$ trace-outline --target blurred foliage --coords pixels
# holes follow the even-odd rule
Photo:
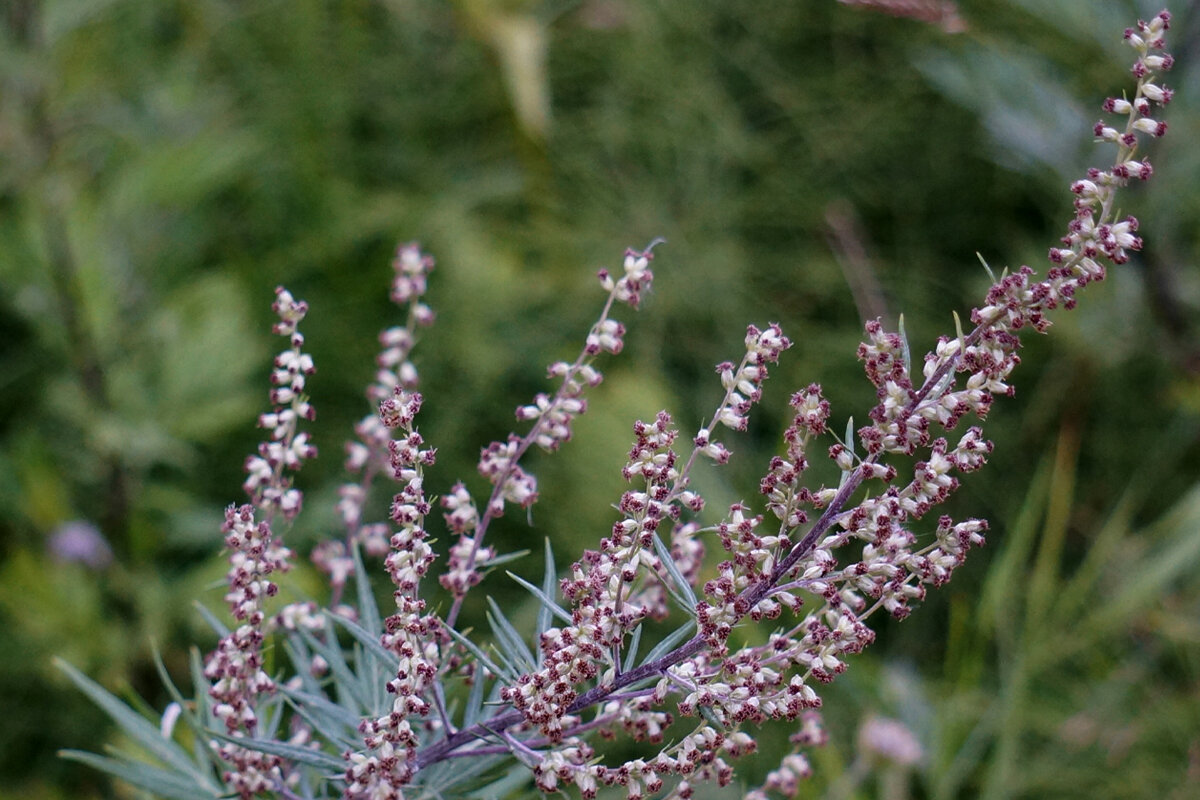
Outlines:
[[[421,430],[440,450],[433,481],[481,486],[472,465],[480,447],[512,427],[511,410],[543,387],[543,365],[576,349],[599,300],[590,273],[659,235],[656,288],[577,431],[577,442],[552,459],[534,458],[545,503],[495,530],[501,548],[520,549],[549,535],[562,565],[608,530],[632,420],[668,407],[686,430],[708,416],[718,396],[711,365],[737,356],[745,323],[779,321],[798,344],[775,373],[750,435],[733,441],[737,464],[702,476],[712,507],[756,494],[756,473],[777,444],[790,391],[820,379],[839,417],[864,414],[872,399],[853,356],[863,314],[904,315],[914,347],[949,329],[987,284],[975,252],[995,266],[1041,263],[1071,213],[1066,183],[1102,157],[1086,141],[1103,96],[1130,85],[1120,29],[1158,7],[1115,0],[981,0],[959,3],[969,31],[958,35],[822,0],[696,4],[624,0],[9,0],[0,12],[0,707],[0,797],[112,797],[98,776],[53,758],[56,747],[102,748],[103,717],[49,668],[58,653],[109,687],[128,686],[162,707],[151,643],[173,671],[185,669],[187,643],[211,644],[190,603],[220,604],[219,512],[240,497],[240,462],[258,440],[251,421],[265,402],[272,286],[283,283],[313,306],[305,331],[319,371],[312,384],[322,458],[301,476],[309,508],[291,539],[301,551],[331,529],[341,444],[365,405],[376,331],[396,320],[386,300],[389,255],[397,239],[418,238],[439,260],[430,298],[441,316],[417,350],[427,401]],[[1200,278],[1195,268],[1200,213],[1196,4],[1174,2],[1171,134],[1152,150],[1161,174],[1123,199],[1146,222],[1147,252],[1099,286],[1044,339],[1028,342],[1015,400],[998,402],[987,430],[998,446],[990,468],[965,483],[950,513],[989,516],[996,543],[902,627],[892,624],[828,695],[834,744],[816,758],[827,779],[853,760],[853,728],[871,710],[906,719],[928,751],[912,786],[924,796],[1194,796],[1200,789],[1200,642],[1196,504]],[[48,539],[69,520],[92,521],[115,550],[113,565],[96,571],[53,559]],[[487,590],[523,602],[502,579]]]

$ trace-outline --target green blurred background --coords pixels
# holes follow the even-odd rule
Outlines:
[[[667,407],[688,431],[710,415],[719,395],[712,365],[738,356],[745,324],[779,321],[796,345],[773,374],[749,435],[731,439],[735,464],[700,475],[713,509],[756,496],[757,479],[785,424],[789,392],[818,380],[834,404],[836,430],[874,401],[853,354],[864,316],[904,317],[914,347],[922,351],[977,300],[988,282],[975,253],[997,268],[1029,263],[1040,270],[1071,214],[1068,182],[1112,155],[1088,140],[1104,96],[1133,88],[1121,29],[1161,5],[1103,0],[963,0],[963,32],[821,0],[581,0],[6,0],[0,21],[0,798],[135,797],[56,755],[58,747],[102,750],[117,734],[50,663],[59,654],[118,693],[160,709],[167,703],[152,665],[153,647],[182,675],[189,645],[213,643],[192,602],[220,608],[220,512],[241,497],[241,461],[258,440],[253,417],[266,405],[271,289],[282,282],[312,305],[304,329],[319,372],[310,383],[322,456],[301,474],[307,508],[288,540],[302,552],[332,530],[342,444],[364,412],[378,330],[399,320],[385,297],[395,242],[417,238],[438,260],[428,299],[440,315],[415,352],[427,398],[420,427],[441,456],[428,481],[438,493],[461,477],[478,490],[477,449],[513,428],[511,410],[544,387],[544,365],[575,352],[602,299],[593,272],[660,235],[654,292],[640,313],[621,312],[632,333],[564,453],[531,459],[544,496],[531,518],[506,520],[493,535],[503,549],[539,548],[548,536],[562,565],[608,531],[632,421]],[[1125,209],[1142,217],[1147,248],[1024,349],[1016,399],[998,401],[986,431],[998,444],[989,468],[967,479],[948,511],[992,520],[989,546],[905,623],[882,622],[879,641],[825,694],[832,744],[819,754],[810,796],[887,797],[899,779],[915,797],[1200,797],[1200,276],[1197,272],[1200,12],[1177,0],[1169,48],[1178,56],[1168,138],[1152,146],[1155,180],[1123,192]],[[856,727],[871,714],[902,719],[925,750],[910,776],[877,772],[852,782]],[[76,521],[100,531],[112,551],[90,550],[91,564],[61,554]],[[746,779],[762,778],[781,739],[770,729]],[[484,591],[526,602],[496,577]],[[542,566],[533,555],[516,566],[536,580]]]

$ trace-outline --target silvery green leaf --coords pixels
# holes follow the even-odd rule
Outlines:
[[[193,604],[197,611],[212,629],[217,634],[218,638],[225,638],[229,633],[229,629],[217,616],[206,607],[197,602]]]
[[[203,664],[199,650],[193,646],[189,652],[189,664],[193,687],[195,710],[194,714],[198,725],[206,726],[213,717],[212,708],[213,702],[208,692],[211,686],[203,671]],[[197,764],[206,761],[219,770],[221,762],[218,757],[208,745],[207,735],[194,737],[193,750]]]
[[[55,658],[54,664],[66,674],[75,685],[116,722],[123,731],[138,744],[174,771],[188,776],[192,782],[202,787],[209,782],[209,777],[198,771],[187,752],[169,738],[163,736],[158,726],[134,711],[124,702],[63,660]]]
[[[522,671],[528,672],[536,669],[533,654],[520,634],[507,618],[493,598],[488,596],[487,600],[490,607],[487,617],[500,647],[509,660],[520,667]]]
[[[981,253],[976,252],[976,255],[986,272],[990,280],[992,286],[999,282],[993,271]]]
[[[354,719],[353,727],[357,725],[357,721],[375,707],[365,705],[357,699],[361,692],[362,676],[355,675],[350,679],[351,685],[347,686],[343,671],[350,671],[342,657],[341,648],[336,646],[329,649],[337,653],[338,659],[343,669],[329,668],[329,673],[334,676],[331,686],[331,694],[336,696],[336,701],[327,695],[322,685],[325,681],[319,679],[312,674],[310,656],[305,648],[304,654],[297,652],[302,644],[297,636],[293,635],[283,645],[292,654],[296,677],[301,683],[301,688],[289,689],[283,693],[294,699],[302,695],[308,700],[319,697],[323,703],[337,708],[337,719]],[[326,663],[332,663],[327,657]]]
[[[280,756],[292,762],[306,765],[340,774],[345,771],[346,764],[343,758],[306,747],[290,744],[272,739],[265,739],[245,737],[232,737],[218,731],[210,731],[210,735],[215,738],[249,750]]]
[[[843,444],[853,458],[855,449],[855,437],[854,420],[851,415],[848,420]],[[842,472],[839,483],[839,490],[843,487],[853,472],[853,469]]]
[[[541,601],[541,610],[539,614],[538,634],[544,633],[550,627],[548,623],[543,628],[540,614],[553,615],[561,620],[564,624],[569,625],[574,624],[571,615],[564,609],[552,600],[550,595],[512,572],[507,572],[508,575]]]
[[[679,571],[669,550],[655,531],[652,535],[655,550],[672,583],[667,586],[680,606],[690,615],[694,616],[696,612],[696,598],[692,587]]]
[[[200,770],[204,765],[213,766],[216,762],[215,756],[207,745],[206,726],[208,720],[199,715],[208,712],[208,707],[203,703],[190,703],[174,684],[161,658],[160,651],[155,647],[153,651],[154,664],[163,684],[174,702],[181,710],[180,715],[193,733],[193,761]],[[215,789],[217,784],[211,778],[206,785]],[[205,682],[203,696],[207,696],[207,682]],[[207,775],[203,770],[196,774]]]
[[[501,669],[473,642],[453,628],[447,626],[445,629],[451,636],[468,650],[473,655],[489,670],[495,675],[501,677],[508,682],[514,682],[518,676],[515,671],[508,669]]]
[[[384,648],[380,642],[377,635],[373,636],[370,632],[348,618],[335,614],[329,615],[333,621],[347,630],[356,641],[362,645],[370,657],[378,659],[381,664],[387,666],[387,674],[394,674],[395,668],[398,664],[398,657]]]
[[[548,536],[544,540],[544,554],[545,570],[541,594],[548,600],[552,601],[555,595],[555,588],[557,574],[550,540]],[[536,635],[534,640],[538,645],[536,654],[538,667],[542,666],[543,654],[540,645],[541,635],[551,627],[551,621],[554,614],[553,608],[543,603],[538,612]]]
[[[256,709],[259,722],[257,728],[259,736],[266,739],[273,739],[277,736],[283,716],[284,706],[284,699],[274,692],[266,695],[258,695]]]
[[[304,717],[323,738],[343,749],[356,750],[362,746],[362,741],[354,735],[361,718],[322,695],[288,688],[286,684],[281,684],[278,690],[290,700],[297,713]]]
[[[470,727],[477,722],[483,707],[484,691],[486,680],[482,669],[476,669],[464,711],[463,720],[463,727]]]
[[[166,800],[216,800],[220,797],[219,790],[206,788],[198,784],[188,776],[169,770],[134,761],[110,758],[87,752],[74,750],[63,750],[58,752],[61,758],[82,763],[149,792],[156,797]]]
[[[634,668],[636,661],[636,657],[644,625],[640,624],[634,629],[627,647],[625,660],[622,666],[622,671],[627,672]]]
[[[702,705],[698,705],[697,710],[704,719],[712,726],[719,731],[726,729],[724,725],[710,706]]]
[[[510,758],[504,754],[469,760],[481,762],[477,768],[464,772],[461,767],[448,770],[451,780],[446,782],[439,773],[436,780],[428,782],[427,786],[443,795],[456,794],[480,800],[500,800],[514,796],[525,799],[529,794],[529,770],[515,759]],[[494,781],[470,788],[469,796],[462,794],[463,784],[480,776],[486,770],[506,764],[505,773]]]
[[[908,341],[904,321],[904,315],[900,314],[898,320],[898,333],[901,339],[902,345],[902,361],[906,375],[911,376],[911,352]]]
[[[956,337],[959,343],[958,356],[960,358],[966,353],[966,337],[963,330],[962,323],[957,311],[952,311],[952,315],[955,323]]]
[[[485,569],[490,569],[500,565],[514,561],[529,555],[531,551],[527,550],[522,550],[500,555],[498,555],[479,564],[480,568]]]
[[[927,397],[939,397],[943,396],[953,383],[955,376],[954,370],[952,368],[943,376],[930,392]]]
[[[379,610],[372,590],[369,577],[362,559],[360,550],[356,543],[352,550],[355,572],[355,578],[358,602],[359,619],[363,621],[363,628],[377,641],[382,633]]]
[[[695,620],[689,620],[659,642],[641,661],[642,665],[649,663],[668,653],[688,636],[695,627]]]
[[[182,706],[186,704],[186,699],[182,695],[169,674],[162,660],[160,652],[156,646],[152,644],[152,657],[156,670],[163,685],[174,702],[178,703]]]
[[[469,785],[477,780],[486,772],[505,762],[512,763],[507,754],[499,753],[471,758],[449,759],[422,770],[423,779],[421,788],[425,790],[427,797],[450,797],[454,796],[478,798],[492,797],[485,788],[476,788]],[[516,766],[524,773],[527,780],[528,770],[518,763]]]
[[[312,633],[301,628],[298,632],[299,638],[305,642],[319,655],[325,660],[338,690],[338,698],[353,701],[353,705],[348,705],[347,709],[354,713],[371,707],[368,702],[367,688],[363,686],[363,676],[355,674],[345,660],[342,650],[334,636],[331,643],[320,642]],[[297,663],[297,671],[307,672],[309,665]],[[370,634],[360,628],[365,636]],[[387,653],[380,644],[380,651]]]
[[[317,678],[312,674],[312,661],[314,656],[307,646],[298,630],[290,631],[282,643],[283,648],[287,654],[295,671],[295,680],[299,680],[307,691],[319,691]]]

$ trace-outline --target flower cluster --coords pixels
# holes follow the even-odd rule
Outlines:
[[[798,794],[801,782],[812,776],[812,766],[802,750],[820,747],[826,743],[828,736],[823,726],[820,715],[816,712],[806,712],[802,717],[801,728],[789,737],[790,743],[794,746],[793,750],[782,758],[779,767],[768,774],[762,786],[747,793],[745,800],[767,800],[769,791],[777,792],[785,797],[794,797]]]
[[[400,659],[395,677],[386,684],[387,691],[394,696],[390,713],[361,723],[365,751],[347,753],[346,798],[403,798],[401,789],[414,775],[418,740],[413,721],[429,713],[430,706],[426,696],[441,659],[436,618],[425,614],[425,602],[418,596],[419,583],[435,559],[424,523],[432,508],[423,491],[423,470],[435,462],[435,450],[422,448],[424,441],[413,425],[423,398],[396,386],[393,397],[380,404],[380,417],[386,427],[401,434],[388,443],[393,476],[404,485],[392,501],[390,518],[397,528],[390,538],[391,549],[384,563],[394,586],[395,612],[385,620],[381,645]]]
[[[825,433],[830,410],[816,385],[792,398],[796,416],[786,435],[787,456],[773,459],[760,487],[780,527],[767,531],[764,517],[738,502],[714,531],[727,554],[695,605],[698,636],[658,662],[656,701],[678,693],[680,714],[714,720],[727,730],[772,718],[798,719],[821,705],[812,683],[828,682],[846,669],[846,658],[874,641],[868,619],[879,610],[903,619],[929,586],[945,584],[970,549],[982,544],[987,522],[940,517],[927,545],[915,526],[958,487],[957,475],[981,468],[992,448],[977,425],[954,437],[934,437],[934,427],[951,433],[967,415],[984,420],[996,394],[1009,394],[1021,328],[1048,329],[1047,310],[1073,306],[1079,288],[1103,277],[1102,259],[1120,264],[1140,245],[1133,217],[1113,222],[1113,191],[1128,179],[1149,177],[1148,162],[1135,158],[1139,134],[1162,135],[1166,125],[1147,116],[1153,106],[1170,100],[1170,91],[1153,82],[1157,71],[1171,67],[1171,58],[1155,54],[1170,16],[1165,12],[1125,37],[1139,50],[1137,94],[1131,103],[1107,102],[1105,107],[1130,117],[1125,133],[1114,138],[1098,127],[1098,138],[1119,142],[1118,160],[1110,171],[1091,170],[1088,181],[1074,184],[1076,213],[1062,247],[1051,251],[1052,266],[1044,281],[1035,281],[1030,267],[1000,277],[971,317],[976,327],[969,333],[940,339],[915,380],[906,337],[869,322],[859,355],[878,396],[867,425],[855,432],[865,452],[856,457],[853,442],[837,442],[828,453],[843,474],[839,486],[809,490],[798,485],[810,440]],[[632,620],[621,620],[612,605],[620,587],[633,580],[633,571],[618,572],[611,557],[621,542],[611,537],[563,592],[597,624],[543,639],[544,656],[551,669],[523,677],[506,698],[553,740],[561,713],[579,709],[577,684],[597,677],[601,659],[618,664],[620,634]],[[718,367],[726,393],[714,422],[739,430],[759,393],[753,360],[736,369],[727,363]],[[768,643],[730,651],[728,640],[740,620],[777,617],[783,606],[798,611],[809,597],[818,601],[803,618],[773,634]],[[702,429],[695,441],[698,451],[722,464],[730,455]],[[799,753],[772,783],[782,789],[806,769]],[[900,469],[884,460],[893,454],[919,457],[899,486]],[[882,489],[853,504],[850,497],[868,480],[883,483]],[[667,750],[654,765],[657,774],[680,771]],[[787,342],[776,328],[764,343],[766,359],[778,354],[770,342]],[[599,685],[623,686],[621,676],[609,670]],[[843,564],[838,553],[856,543],[857,553]],[[809,510],[821,510],[821,517],[805,531]],[[598,767],[590,772],[603,783],[612,776]]]
[[[596,551],[589,551],[571,567],[571,576],[561,582],[560,591],[573,605],[571,626],[550,629],[541,634],[542,666],[538,672],[523,675],[515,686],[503,688],[500,694],[553,741],[561,739],[568,710],[578,695],[574,687],[596,677],[603,667],[615,672],[613,654],[618,652],[627,634],[647,615],[665,615],[665,607],[645,607],[636,597],[638,579],[646,568],[655,576],[661,567],[652,546],[659,525],[679,512],[667,502],[676,479],[676,454],[671,450],[676,434],[665,411],[651,424],[635,423],[637,439],[624,470],[629,480],[638,475],[644,482],[644,490],[624,492],[619,506],[622,516]]]
[[[277,510],[289,521],[301,510],[302,494],[291,486],[290,475],[299,469],[304,461],[315,457],[317,453],[307,434],[298,430],[299,419],[314,420],[315,412],[304,394],[306,380],[315,370],[311,357],[302,351],[304,339],[296,328],[307,312],[308,306],[302,301],[296,301],[288,291],[279,286],[272,308],[281,319],[273,328],[274,333],[289,337],[290,347],[275,358],[270,397],[273,409],[259,416],[258,426],[271,431],[271,439],[260,444],[257,455],[249,456],[245,463],[246,478],[243,487],[254,505],[272,517]]]
[[[335,593],[335,604],[353,567],[350,549],[357,543],[371,556],[385,556],[389,549],[387,524],[383,522],[366,522],[363,518],[363,509],[376,476],[389,473],[389,431],[376,412],[364,417],[355,427],[356,440],[346,444],[345,470],[358,479],[340,486],[337,511],[346,531],[345,539],[331,539],[321,542],[312,553],[312,561],[329,579]],[[434,267],[434,259],[421,251],[416,243],[407,243],[399,246],[392,261],[393,276],[390,299],[407,310],[404,325],[390,327],[379,334],[381,350],[377,356],[375,380],[367,389],[367,398],[374,404],[389,400],[397,387],[413,392],[419,383],[418,371],[409,357],[417,341],[417,330],[434,324],[435,314],[423,300],[427,288],[428,276]]]
[[[482,580],[481,567],[496,556],[496,550],[492,547],[476,547],[474,533],[479,521],[478,512],[471,497],[464,484],[459,482],[452,488],[451,492],[441,498],[440,504],[444,510],[443,517],[450,531],[460,537],[450,548],[446,567],[439,579],[440,584],[457,598],[465,595],[468,590]]]
[[[712,430],[718,423],[737,431],[745,431],[748,420],[748,415],[753,405],[761,399],[763,383],[767,376],[767,364],[777,362],[781,353],[791,347],[791,341],[784,336],[778,325],[772,323],[765,332],[752,325],[748,326],[745,342],[747,347],[746,355],[736,368],[731,362],[722,362],[717,368],[725,394],[712,422],[696,434],[694,442],[700,453],[720,464],[726,463],[732,453],[722,444],[712,440]]]
[[[275,358],[270,397],[273,409],[259,417],[259,426],[270,431],[270,439],[259,446],[258,454],[247,459],[245,467],[248,474],[244,487],[252,503],[227,508],[223,528],[230,564],[226,601],[238,626],[222,638],[206,662],[204,674],[210,680],[214,714],[224,723],[226,733],[237,738],[257,734],[256,698],[274,692],[276,683],[263,670],[261,649],[267,621],[263,601],[278,591],[270,576],[289,570],[291,553],[272,531],[272,519],[278,511],[286,521],[295,517],[302,505],[302,494],[291,485],[291,477],[304,461],[316,456],[316,450],[297,426],[300,419],[313,419],[315,413],[304,394],[306,378],[314,372],[313,359],[302,351],[304,339],[296,328],[307,312],[307,305],[279,287],[273,309],[279,318],[273,332],[289,338],[290,348]],[[231,743],[212,745],[229,767],[226,777],[232,789],[245,798],[283,783],[283,759]]]
[[[442,584],[456,595],[445,620],[448,626],[454,626],[467,588],[480,582],[479,568],[491,558],[493,551],[483,544],[490,522],[503,514],[509,502],[527,509],[538,500],[537,479],[518,463],[533,444],[551,453],[570,439],[573,420],[587,410],[584,391],[601,383],[604,375],[595,367],[595,360],[602,352],[619,353],[623,348],[624,326],[610,316],[615,304],[623,303],[635,308],[653,283],[653,273],[649,266],[657,240],[641,252],[627,250],[624,256],[622,275],[617,279],[606,269],[599,270],[598,279],[608,296],[599,318],[587,334],[583,350],[573,362],[560,361],[549,365],[548,376],[560,383],[554,395],[538,394],[532,403],[518,408],[514,414],[519,421],[533,423],[525,436],[510,434],[504,442],[496,441],[481,450],[478,471],[493,488],[481,515],[463,487],[457,486],[452,500],[442,502],[447,511],[447,524],[461,537],[452,550],[450,568]]]
[[[263,671],[262,652],[264,614],[261,601],[276,593],[276,586],[268,577],[272,572],[287,570],[290,553],[277,542],[266,522],[255,522],[253,506],[227,508],[225,521],[226,544],[231,550],[230,592],[225,596],[239,625],[222,639],[206,663],[205,676],[214,682],[209,692],[214,704],[213,711],[231,736],[254,735],[258,726],[255,698],[275,691],[275,682]],[[231,743],[213,744],[218,753],[229,766],[226,776],[231,788],[244,798],[272,788],[283,782],[282,759]]]
[[[373,648],[387,657],[386,705],[335,695],[323,710],[345,728],[335,737],[346,764],[337,785],[348,800],[397,800],[429,774],[448,781],[446,760],[509,754],[528,769],[537,788],[553,793],[571,784],[588,799],[603,786],[621,786],[630,800],[662,792],[687,799],[704,780],[727,786],[733,776],[732,761],[757,749],[747,727],[775,719],[793,722],[792,749],[749,797],[792,796],[812,769],[805,751],[824,743],[818,688],[847,670],[848,658],[873,643],[872,616],[906,617],[929,588],[945,584],[987,533],[987,521],[937,515],[964,475],[982,468],[993,448],[981,428],[997,395],[1011,395],[1021,332],[1048,330],[1050,310],[1075,306],[1080,290],[1141,247],[1136,218],[1116,218],[1115,190],[1152,172],[1138,141],[1167,131],[1154,112],[1172,98],[1157,76],[1173,64],[1161,50],[1170,17],[1164,12],[1125,33],[1138,55],[1134,98],[1105,101],[1106,112],[1126,117],[1124,127],[1099,123],[1095,137],[1118,146],[1116,162],[1071,185],[1075,212],[1042,280],[1027,266],[999,276],[970,316],[973,328],[940,338],[922,359],[914,360],[906,335],[871,320],[857,354],[876,395],[864,426],[831,436],[832,408],[817,383],[792,394],[782,453],[767,463],[756,501],[734,501],[716,525],[700,521],[707,504],[691,480],[697,462],[727,463],[732,451],[713,432],[745,430],[771,368],[792,344],[777,325],[747,328],[742,360],[716,366],[723,393],[712,415],[688,443],[666,411],[636,423],[613,527],[560,578],[549,567],[542,589],[526,584],[542,605],[532,650],[494,603],[492,655],[455,627],[466,596],[503,557],[484,541],[489,525],[512,504],[527,509],[538,500],[538,481],[521,463],[531,446],[554,452],[570,440],[574,419],[587,410],[586,390],[603,380],[595,359],[624,348],[625,327],[610,314],[619,302],[636,309],[652,285],[651,250],[626,252],[621,273],[599,272],[607,299],[577,358],[548,368],[558,387],[515,411],[528,430],[483,447],[477,467],[491,493],[479,504],[461,481],[437,501],[452,540],[437,584],[450,602],[444,615],[427,610],[423,582],[436,558],[426,524],[434,508],[424,477],[436,456],[414,425],[422,403],[411,355],[417,329],[434,319],[423,299],[433,261],[412,244],[398,250],[391,299],[408,308],[407,324],[384,332],[372,397],[379,413],[360,423],[346,465],[359,478],[341,489],[338,511],[347,537],[318,549],[313,558],[330,575],[336,603],[350,574],[360,568],[353,547],[383,556],[395,606]],[[206,665],[216,715],[235,739],[257,734],[256,698],[277,688],[263,668],[264,599],[277,591],[270,575],[287,568],[289,554],[271,530],[276,513],[290,521],[302,504],[289,476],[315,452],[296,423],[313,415],[303,393],[312,365],[296,327],[306,308],[281,289],[275,307],[292,347],[275,360],[271,411],[259,420],[272,436],[247,463],[250,504],[227,510],[225,531],[232,555],[227,600],[239,627],[224,638]],[[221,745],[228,789],[245,798],[264,791],[289,792],[296,776],[284,759],[235,744]],[[863,728],[860,747],[874,758],[909,766],[922,758],[919,743],[899,725],[877,719]],[[274,618],[302,644],[338,648],[316,607],[297,603]],[[649,742],[654,752],[614,765],[605,764],[587,741],[591,734]],[[387,523],[365,523],[364,505],[377,472],[398,481]],[[814,446],[824,438],[836,481],[831,485],[804,484]],[[684,624],[654,646],[640,644],[648,622],[669,620],[673,605],[688,613]],[[777,619],[769,635],[741,637],[740,625]],[[720,562],[705,568],[705,551],[717,551]],[[357,719],[360,746],[344,721]],[[365,629],[347,624],[361,646]],[[872,3],[895,10],[921,4]],[[326,691],[316,678],[304,690]]]

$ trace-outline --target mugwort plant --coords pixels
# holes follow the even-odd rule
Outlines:
[[[866,424],[839,437],[830,432],[832,411],[818,383],[795,391],[781,453],[764,466],[758,504],[736,502],[715,522],[705,522],[706,503],[692,481],[699,462],[728,462],[727,431],[744,431],[771,369],[792,343],[777,324],[747,327],[744,354],[717,367],[722,396],[706,425],[684,434],[667,412],[636,423],[612,528],[560,575],[547,545],[545,574],[539,584],[513,574],[540,606],[536,630],[520,631],[492,601],[486,640],[459,628],[464,598],[507,558],[488,542],[489,526],[512,508],[528,509],[540,499],[537,478],[522,465],[531,447],[553,452],[568,442],[589,390],[601,382],[600,357],[621,353],[626,328],[614,315],[622,305],[635,310],[652,286],[654,247],[626,253],[620,271],[598,273],[606,300],[577,357],[548,367],[555,387],[515,411],[526,431],[483,447],[477,468],[492,489],[475,498],[461,481],[435,497],[425,483],[437,452],[419,433],[422,396],[412,350],[435,316],[425,300],[433,259],[411,243],[398,249],[390,298],[406,311],[404,324],[382,332],[377,375],[367,394],[378,410],[357,425],[336,507],[344,531],[311,554],[330,584],[329,600],[273,607],[277,578],[294,560],[281,535],[304,505],[292,478],[317,453],[302,426],[315,418],[305,390],[315,368],[299,329],[309,306],[279,287],[273,307],[287,347],[275,358],[269,411],[258,418],[268,437],[245,463],[247,502],[227,508],[223,530],[229,557],[227,600],[233,625],[211,618],[221,640],[205,660],[193,659],[194,700],[188,701],[163,676],[177,699],[159,725],[143,719],[86,678],[63,666],[160,765],[124,757],[68,754],[166,798],[258,797],[394,800],[413,797],[498,796],[532,782],[542,792],[574,791],[589,799],[606,786],[621,786],[628,797],[688,798],[698,783],[730,784],[736,759],[756,750],[756,726],[771,719],[793,722],[792,749],[748,798],[792,797],[811,769],[806,752],[823,742],[820,687],[847,670],[848,658],[872,643],[875,616],[906,617],[930,587],[942,586],[984,538],[989,524],[934,513],[966,474],[983,467],[992,448],[981,427],[996,395],[1011,395],[1021,332],[1047,332],[1050,310],[1074,307],[1080,290],[1141,247],[1137,219],[1116,214],[1117,190],[1153,174],[1139,141],[1167,131],[1155,114],[1173,95],[1158,79],[1174,62],[1163,50],[1170,15],[1166,11],[1124,33],[1137,55],[1133,96],[1107,99],[1103,109],[1121,122],[1095,124],[1096,140],[1117,145],[1115,161],[1071,184],[1075,211],[1042,279],[1028,266],[997,276],[970,320],[915,361],[905,336],[871,320],[857,354],[876,393]],[[595,736],[628,738],[646,748],[638,758],[607,764],[594,748]],[[915,760],[920,748],[880,719],[863,738]],[[841,476],[835,486],[805,483],[810,458],[824,450]],[[392,586],[392,607],[380,612],[370,586],[377,558]],[[367,501],[381,479],[398,483],[384,521]],[[774,632],[761,644],[738,633],[744,622],[774,620]],[[650,642],[647,623],[673,621],[674,632]],[[431,528],[445,524],[443,554],[433,548]],[[267,668],[268,636],[277,652],[274,668]],[[173,731],[182,718],[191,733]]]

